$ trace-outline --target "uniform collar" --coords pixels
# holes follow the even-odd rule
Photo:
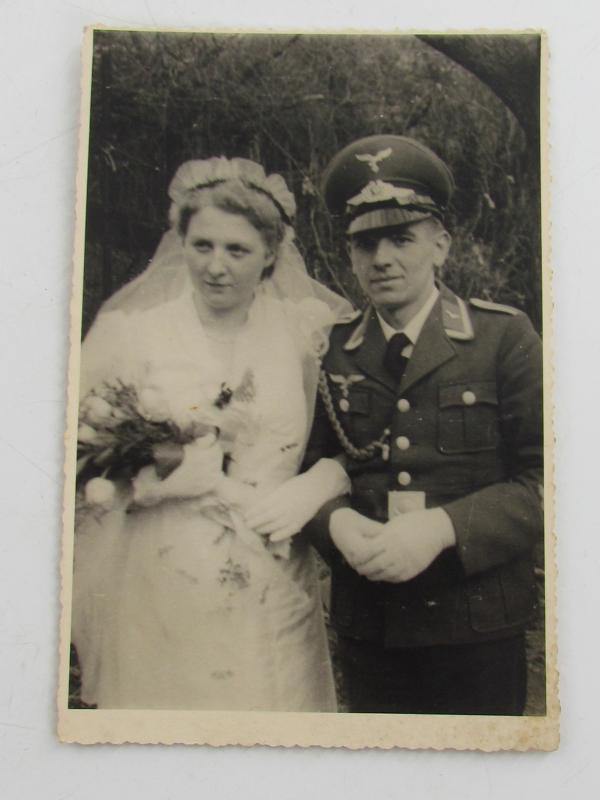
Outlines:
[[[386,322],[378,311],[376,311],[385,339],[389,341],[394,334],[401,332],[405,334],[414,346],[418,339],[422,329],[440,293],[435,284],[430,295],[422,307],[411,319],[404,328],[398,329],[394,328]]]
[[[426,323],[431,322],[432,310],[439,305],[441,324],[448,338],[456,340],[472,340],[474,336],[473,327],[468,309],[464,301],[456,295],[442,283],[439,283],[438,295],[433,296],[432,304],[424,314],[418,330],[417,336],[414,340],[410,333],[404,329],[410,339],[416,343]],[[349,351],[355,350],[362,345],[369,321],[373,315],[381,324],[381,318],[371,306],[364,311],[360,321],[344,345],[344,350]],[[420,315],[428,305],[427,303],[415,317],[420,317]],[[383,325],[379,324],[384,336],[386,335]],[[415,321],[414,317],[409,324],[410,325]]]

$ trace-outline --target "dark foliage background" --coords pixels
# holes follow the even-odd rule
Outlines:
[[[178,165],[188,159],[218,155],[250,157],[284,176],[298,200],[297,235],[311,274],[359,304],[363,301],[348,269],[342,227],[326,213],[319,188],[320,175],[333,154],[352,139],[379,132],[391,132],[420,138],[452,167],[458,188],[447,222],[455,240],[443,279],[461,295],[487,298],[524,308],[541,329],[539,157],[535,126],[532,134],[526,112],[535,115],[539,74],[524,67],[536,63],[538,36],[501,36],[437,37],[350,35],[242,35],[101,31],[95,33],[91,109],[85,264],[84,333],[103,299],[145,267],[167,225],[167,186]],[[520,123],[494,90],[435,47],[469,50],[464,62],[492,86],[508,89],[503,98],[520,116]]]

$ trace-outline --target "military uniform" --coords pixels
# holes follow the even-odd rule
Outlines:
[[[364,460],[345,454],[353,488],[351,500],[342,499],[326,507],[310,527],[316,547],[332,565],[332,622],[341,634],[384,643],[394,648],[479,642],[520,632],[530,616],[534,600],[532,550],[544,527],[540,495],[542,478],[542,381],[540,340],[525,315],[513,309],[472,299],[468,305],[442,285],[439,297],[422,330],[400,384],[396,385],[382,364],[386,346],[380,323],[371,307],[358,319],[335,327],[323,366],[323,375],[337,420],[357,449],[383,438],[371,458]],[[372,583],[347,566],[329,538],[327,520],[332,510],[348,502],[363,515],[385,522],[389,511],[442,506],[453,521],[458,546],[443,553],[423,574],[404,584]],[[308,449],[308,461],[344,452],[321,397]]]
[[[526,315],[515,309],[475,299],[466,302],[440,283],[439,294],[420,331],[408,361],[389,346],[375,307],[335,327],[323,365],[316,415],[307,453],[307,463],[344,453],[353,493],[324,507],[306,530],[332,569],[331,620],[339,635],[340,664],[347,680],[351,711],[522,714],[525,698],[526,674],[524,630],[536,599],[532,555],[544,528],[541,495],[543,458],[541,342]],[[353,266],[366,293],[380,304],[399,332],[426,303],[426,289],[449,246],[449,234],[440,226],[422,226],[431,217],[441,222],[455,184],[448,166],[422,144],[403,137],[385,135],[358,140],[337,154],[326,171],[323,190],[330,211],[347,215]],[[452,546],[436,547],[433,561],[411,580],[369,580],[348,564],[330,536],[330,513],[347,504],[365,517],[385,523],[396,515],[440,507],[446,514],[431,514],[453,529]],[[423,543],[431,541],[432,532],[423,528]]]

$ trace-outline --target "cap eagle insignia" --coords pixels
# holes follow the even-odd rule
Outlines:
[[[362,162],[366,162],[373,173],[379,173],[379,163],[392,155],[392,148],[388,147],[374,154],[367,153],[361,154],[356,154],[356,159]]]

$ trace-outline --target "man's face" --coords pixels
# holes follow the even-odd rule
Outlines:
[[[400,314],[404,325],[423,306],[433,289],[435,268],[443,265],[449,249],[450,236],[443,228],[430,219],[391,228],[368,231],[350,237],[350,255],[354,271],[363,290],[377,308],[383,311]]]

